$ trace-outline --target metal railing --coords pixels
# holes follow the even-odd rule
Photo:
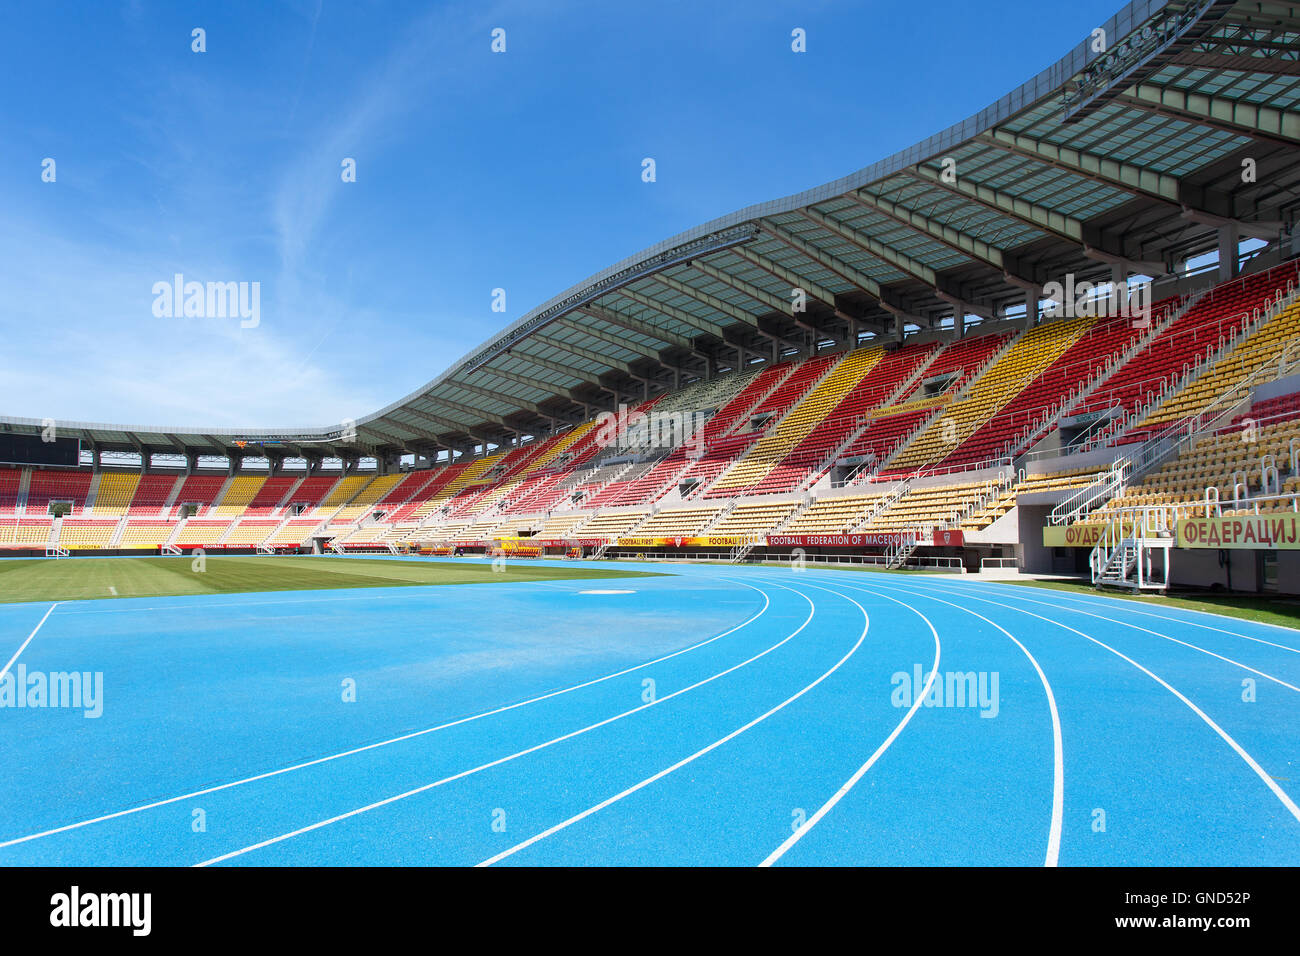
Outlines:
[[[761,555],[749,563],[796,567],[804,565],[849,566],[876,567],[889,571],[887,556],[883,555],[837,554],[806,554],[789,558],[778,555]],[[621,560],[656,563],[688,562],[733,563],[732,551],[728,549],[718,552],[697,552],[685,551],[666,554],[637,553],[633,555],[593,553],[589,559]],[[961,557],[922,556],[910,558],[901,570],[930,570],[964,573],[965,569]]]
[[[1018,561],[1015,557],[1010,558],[1004,557],[981,557],[980,570],[991,569],[1019,569]]]

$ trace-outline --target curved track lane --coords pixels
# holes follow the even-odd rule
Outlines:
[[[102,718],[55,710],[5,711],[0,760],[27,768],[0,812],[0,864],[729,864],[1296,864],[1299,860],[1300,635],[1293,631],[1157,605],[953,578],[818,570],[657,565],[671,577],[631,579],[613,595],[580,581],[494,586],[487,604],[482,586],[14,606],[0,610],[10,668],[104,671],[106,692]],[[337,688],[353,678],[358,700],[343,703]]]

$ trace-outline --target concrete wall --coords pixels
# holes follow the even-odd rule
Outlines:
[[[1114,448],[1102,448],[1090,452],[1045,458],[1027,462],[1024,467],[1027,474],[1044,474],[1084,468],[1105,468],[1114,463],[1123,450]]]
[[[1019,527],[1018,564],[1022,572],[1037,573],[1052,573],[1053,566],[1052,549],[1045,547],[1042,542],[1042,529],[1051,510],[1050,506],[1020,504],[1017,508]]]
[[[1220,555],[1226,556],[1229,562],[1231,575],[1231,586],[1234,591],[1255,592],[1260,586],[1258,574],[1258,552],[1242,550],[1190,549],[1172,549],[1171,553],[1170,581],[1171,585],[1204,588],[1227,588],[1229,579],[1229,567],[1220,565]]]
[[[1230,563],[1232,588],[1234,592],[1293,594],[1300,594],[1300,551],[1276,551],[1277,580],[1273,588],[1268,587],[1264,579],[1264,551],[1228,549],[1222,552]],[[1220,566],[1220,551],[1213,549],[1176,549],[1171,552],[1171,583],[1182,586],[1209,588],[1217,587],[1226,588],[1228,584],[1228,568]]]
[[[1269,399],[1291,394],[1300,391],[1300,372],[1282,377],[1274,381],[1262,384],[1252,391],[1252,402],[1261,402]]]

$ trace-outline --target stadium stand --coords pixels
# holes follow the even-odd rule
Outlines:
[[[181,478],[174,474],[146,474],[142,475],[136,487],[127,512],[129,518],[159,517]]]
[[[47,514],[51,502],[67,502],[71,504],[71,516],[83,513],[94,476],[91,472],[32,470],[30,477],[30,482],[26,497],[25,514],[31,516]]]
[[[638,536],[688,536],[700,533],[715,520],[723,510],[721,506],[666,509],[657,513],[636,531]]]
[[[263,543],[276,529],[281,522],[273,520],[245,519],[229,531],[221,541],[221,545],[226,548],[243,545],[257,545]]]
[[[287,547],[301,545],[321,522],[310,519],[292,519],[288,520],[270,536],[264,540],[263,544],[272,547]]]
[[[313,517],[330,518],[343,505],[352,499],[373,480],[375,476],[361,475],[351,475],[339,479],[329,492],[310,513]]]
[[[863,493],[819,499],[809,508],[793,520],[784,530],[790,534],[845,534],[865,521],[868,512],[885,497],[886,490],[882,487],[868,490]]]
[[[1262,492],[1266,468],[1276,469],[1280,485],[1274,492],[1291,492],[1300,487],[1300,473],[1294,466],[1293,449],[1300,448],[1300,423],[1294,410],[1284,408],[1271,416],[1254,417],[1258,410],[1253,410],[1249,423],[1237,420],[1194,441],[1176,457],[1106,504],[1111,509],[1149,505],[1171,505],[1205,501],[1208,489],[1220,501],[1239,501],[1250,494]]]
[[[230,521],[191,519],[180,525],[172,541],[178,548],[211,548],[218,544],[231,527]]]
[[[854,530],[866,533],[924,531],[936,526],[955,526],[974,509],[996,494],[998,487],[996,483],[987,480],[910,488],[894,502],[869,518]]]
[[[739,504],[709,529],[709,535],[726,536],[736,535],[749,536],[766,534],[775,529],[798,507],[798,501],[789,501],[765,502],[760,501]]]
[[[231,479],[219,501],[206,513],[215,518],[232,518],[242,515],[264,485],[267,477],[260,475],[238,475]]]
[[[58,546],[71,550],[98,550],[107,548],[110,544],[117,527],[117,521],[96,521],[76,519],[65,519],[61,526],[57,540]]]
[[[1238,30],[1275,30],[1277,11],[1230,1],[1130,9],[1132,38],[1097,56],[1071,57],[967,122],[847,178],[716,221],[634,257],[534,309],[417,392],[361,421],[346,441],[338,427],[235,437],[60,426],[84,442],[80,469],[41,460],[0,468],[0,545],[10,550],[190,547],[415,547],[436,551],[619,555],[671,556],[680,538],[720,561],[789,554],[766,537],[867,536],[843,553],[895,566],[909,558],[902,543],[935,528],[960,533],[920,546],[938,566],[978,570],[983,559],[1109,580],[1150,558],[1141,539],[1123,517],[1134,508],[1161,512],[1151,525],[1167,550],[1178,515],[1220,516],[1300,507],[1300,311],[1293,198],[1300,186],[1300,157],[1290,125],[1300,83],[1263,57],[1242,58]],[[1150,316],[1079,315],[1076,280],[1098,292],[1150,278]],[[636,425],[610,434],[609,415],[663,419],[704,414],[697,442]],[[249,439],[266,441],[266,471],[240,469]],[[1198,582],[1215,578],[1219,557],[1188,559]],[[35,441],[32,420],[4,419],[4,429]],[[1294,587],[1300,594],[1300,555],[1282,555]],[[142,448],[165,455],[172,471],[154,470]],[[947,154],[962,160],[958,181],[943,177]],[[1268,174],[1253,182],[1240,176],[1246,158]],[[790,306],[790,289],[807,291],[807,310]],[[1232,71],[1205,62],[1219,54],[1235,57]],[[54,501],[70,504],[68,516],[50,520]],[[1196,41],[1164,42],[1170,27]],[[1049,298],[1067,315],[1042,314]]]
[[[1166,394],[1177,390],[1180,383],[1196,373],[1213,353],[1246,331],[1255,311],[1286,288],[1288,282],[1294,283],[1297,267],[1291,262],[1260,273],[1220,284],[1167,313],[1160,331],[1081,404],[1080,411],[1116,413],[1114,419],[1094,437],[1093,444],[1102,444],[1114,440],[1126,443],[1141,440],[1146,433],[1128,429]]]
[[[1053,362],[1041,370],[1033,380],[982,424],[951,454],[942,459],[942,464],[949,465],[994,459],[1016,453],[1033,440],[1041,439],[1045,428],[1054,426],[1056,416],[1111,365],[1116,363],[1144,334],[1143,327],[1127,317],[1100,320],[1088,329]]]
[[[422,544],[462,546],[534,535],[538,541],[714,538],[762,541],[766,534],[895,534],[938,527],[981,533],[1011,512],[1021,494],[1067,494],[1102,484],[1106,471],[1093,466],[1003,479],[965,480],[964,470],[1014,455],[1051,433],[1062,413],[1108,402],[1147,411],[1138,431],[1144,435],[1195,414],[1300,339],[1300,306],[1293,302],[1295,270],[1290,265],[1224,284],[1223,289],[1159,303],[1149,327],[1126,319],[1062,318],[1017,334],[1001,330],[956,341],[869,345],[700,381],[631,412],[704,418],[698,433],[673,432],[666,444],[655,430],[635,427],[609,440],[595,417],[553,436],[433,469],[379,475],[158,474],[114,471],[0,469],[4,547],[55,543],[70,550],[109,549],[299,547],[315,532],[344,550]],[[1300,478],[1290,461],[1300,397],[1293,393],[1260,404],[1251,414],[1262,421],[1255,445],[1237,447],[1238,423],[1203,441],[1101,505],[1100,513],[1153,504],[1203,502],[1209,488],[1227,505],[1259,492],[1300,490]],[[1178,377],[1182,386],[1148,404],[1142,391],[1153,373]],[[827,494],[826,483],[835,460],[851,465],[844,494]],[[71,501],[73,512],[59,523],[22,521],[43,515],[51,501]],[[1181,365],[1212,337],[1214,348],[1199,374],[1183,373]],[[912,485],[910,475],[937,468],[952,472],[951,480]],[[790,495],[815,484],[820,490],[804,502]],[[1114,436],[1131,446],[1133,430]],[[182,504],[195,512],[182,522]]]
[[[737,376],[740,386],[706,423],[698,436],[685,446],[677,448],[642,475],[634,479],[613,482],[584,504],[591,507],[649,505],[661,499],[679,481],[689,479],[703,483],[717,474],[731,460],[721,456],[728,453],[716,442],[754,411],[756,405],[778,386],[793,369],[792,362],[763,369],[760,373],[742,372]],[[715,470],[708,466],[692,473],[692,467],[705,459],[719,463]],[[751,435],[743,440],[747,444],[756,439]]]
[[[881,359],[883,352],[878,346],[852,351],[837,362],[776,426],[765,430],[764,434],[731,469],[723,473],[706,496],[713,497],[744,493],[757,494],[786,491],[805,474],[797,468],[780,469],[780,463],[816,430]],[[826,437],[813,443],[825,453],[830,445],[837,444],[838,430],[833,427],[825,431]],[[813,360],[805,364],[812,369],[806,376],[821,375]]]
[[[557,539],[569,536],[579,524],[588,519],[589,515],[585,513],[572,513],[568,514],[554,515],[541,522],[536,530],[535,537],[542,539]]]
[[[218,496],[228,480],[228,476],[204,475],[190,475],[185,478],[174,499],[174,503],[168,516],[178,516],[180,509],[186,505],[195,507],[194,516],[202,515],[211,510]]]
[[[878,350],[857,350],[847,357],[827,356],[810,359],[800,364],[784,382],[752,412],[751,423],[765,414],[780,419],[775,426],[765,428],[755,444],[720,476],[706,493],[706,497],[725,497],[743,493],[765,476],[777,462],[826,415],[828,397],[854,385],[879,357]],[[843,379],[829,374],[835,368],[845,368]]]
[[[282,503],[301,479],[295,476],[280,475],[268,477],[250,500],[244,512],[244,518],[269,518],[278,514]]]
[[[881,354],[876,362],[871,362],[865,375],[841,397],[824,419],[813,426],[805,437],[794,446],[751,491],[756,494],[785,492],[804,487],[825,473],[834,457],[839,457],[867,427],[867,415],[881,407],[920,372],[937,347],[937,342],[919,346],[906,345],[889,354]],[[811,395],[804,405],[814,400]]]
[[[1072,491],[1091,486],[1101,479],[1106,472],[1090,468],[1081,468],[1058,472],[1042,473],[1024,477],[1013,486],[1009,494],[1002,495],[973,513],[961,522],[962,529],[968,531],[979,531],[988,527],[1015,508],[1020,495],[1059,491]]]
[[[616,538],[627,533],[647,517],[648,512],[642,510],[599,513],[572,530],[577,536],[585,538]]]
[[[890,472],[897,474],[935,464],[956,454],[961,445],[1073,345],[1094,324],[1091,318],[1074,318],[1042,325],[1023,333],[973,383],[965,394],[951,403],[888,463]]]
[[[307,512],[321,505],[325,498],[339,482],[339,475],[315,475],[303,479],[290,495],[289,500],[290,507],[300,509],[297,513]]]
[[[408,477],[400,474],[376,477],[333,517],[332,521],[341,524],[350,523],[373,511],[378,510],[378,503]]]
[[[124,530],[118,545],[123,550],[156,549],[167,542],[176,530],[177,526],[174,522],[150,519],[132,519]]]
[[[44,549],[51,541],[53,522],[48,519],[18,518],[13,520],[0,523],[0,548],[11,549]]]
[[[95,518],[119,518],[127,512],[137,489],[141,476],[137,473],[102,472],[95,488],[95,495],[92,511]]]
[[[19,495],[24,473],[21,469],[5,468],[0,468],[0,518],[16,516],[18,511]]]
[[[1218,362],[1180,391],[1172,395],[1140,423],[1141,427],[1149,427],[1195,415],[1221,395],[1229,391],[1300,335],[1300,304],[1292,304],[1257,331],[1234,346]]]

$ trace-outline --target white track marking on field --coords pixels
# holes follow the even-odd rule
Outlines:
[[[546,587],[551,585],[541,580],[470,582],[453,585],[423,584],[352,588],[344,589],[350,593],[306,598],[295,597],[265,601],[241,601],[237,598],[274,593],[261,591],[182,595],[172,595],[179,602],[171,605],[141,607],[137,606],[94,606],[109,603],[108,599],[100,598],[58,603],[72,603],[88,607],[64,612],[70,614],[95,614],[132,613],[150,611],[211,611],[214,607],[235,610],[256,607],[319,603],[341,603],[384,600],[390,601],[406,592],[410,598],[428,597],[430,588],[455,587],[470,587],[482,583],[491,583],[497,586],[515,586]],[[574,579],[576,583],[589,583],[593,578]],[[141,597],[126,600],[145,600],[150,598]],[[301,590],[282,593],[301,594]]]
[[[1259,764],[1224,730],[1193,702],[1167,682],[1145,667],[1114,648],[1097,639],[1063,623],[1014,605],[1006,604],[972,595],[971,599],[1028,615],[1048,622],[1078,635],[1111,652],[1153,679],[1184,703],[1228,744],[1269,788],[1293,817],[1300,823],[1300,809],[1291,798]]]
[[[1136,624],[1083,610],[1083,609],[1071,604],[1072,609],[1078,613],[1156,636],[1211,656],[1264,678],[1299,693],[1300,688],[1276,677],[1245,664],[1199,646]],[[1003,592],[992,592],[1001,596],[1035,605],[1060,607],[1049,602],[1035,600],[1026,596],[1016,595],[1007,595]],[[991,592],[981,591],[978,593],[987,594]]]
[[[1299,654],[1300,648],[1280,644],[1237,632],[1215,627],[1184,618],[1155,614],[1145,610],[1140,606],[1130,606],[1122,599],[1109,598],[1101,595],[1094,597],[1077,595],[1054,589],[1036,589],[1047,590],[1063,600],[1072,600],[1076,603],[1069,606],[1080,606],[1081,601],[1085,607],[1089,600],[1100,602],[1104,601],[1103,607],[1117,611],[1126,611],[1163,621],[1182,624],[1233,636]],[[1209,615],[1228,620],[1241,620],[1212,612],[1193,609],[1182,609],[1190,614]],[[1000,589],[992,592],[1009,596],[1015,593]],[[1249,622],[1277,628],[1283,626],[1264,622]],[[974,588],[975,583],[963,585]]]
[[[924,614],[896,599],[865,588],[853,587],[853,589],[875,594],[909,609],[921,617],[931,631],[935,642],[935,657],[929,676],[921,693],[917,694],[911,707],[891,733],[868,759],[822,806],[760,863],[759,867],[769,867],[778,860],[819,822],[857,783],[871,768],[901,733],[928,695],[938,672],[941,650],[939,635],[930,621]]]
[[[637,707],[509,755],[350,811],[210,859],[194,865],[201,867],[224,861],[310,832],[408,798],[460,779],[467,777],[574,738],[624,718],[664,703],[748,665],[777,649],[795,637],[812,621],[816,611],[814,602],[801,592],[797,592],[809,602],[810,614],[797,629],[781,640],[748,659],[686,687]]]
[[[1044,689],[1052,721],[1054,754],[1052,808],[1048,842],[1044,866],[1053,867],[1058,865],[1063,821],[1063,752],[1062,735],[1059,715],[1053,692],[1044,672],[1032,653],[1010,632],[999,624],[968,608],[929,594],[924,591],[915,591],[896,586],[893,590],[922,597],[951,606],[983,620],[1004,634],[1021,649],[1037,673]],[[890,586],[881,584],[875,586],[890,589]],[[854,586],[845,584],[841,586],[859,589]]]
[[[109,586],[109,590],[114,597],[118,596],[117,590],[115,586]]]
[[[741,735],[798,699],[828,678],[855,654],[865,639],[871,622],[865,609],[851,598],[831,589],[809,584],[807,586],[843,597],[864,613],[864,627],[856,642],[845,655],[829,669],[796,693],[756,718],[687,757],[629,787],[609,798],[479,863],[478,867],[490,866],[594,814],[661,779]],[[786,586],[767,582],[772,586],[782,587]]]
[[[62,602],[55,602],[49,608],[36,626],[31,632],[26,639],[0,671],[0,680],[5,676],[21,654],[31,642],[53,612]]]
[[[636,670],[655,665],[703,647],[746,627],[767,612],[770,606],[770,597],[759,588],[740,582],[734,582],[758,592],[764,597],[763,607],[754,615],[737,625],[710,638],[656,659],[642,663],[572,686],[477,714],[356,748],[192,792],[156,801],[55,828],[0,842],[2,848],[156,808],[181,801],[225,790],[321,764],[422,736],[570,693],[626,674]]]

